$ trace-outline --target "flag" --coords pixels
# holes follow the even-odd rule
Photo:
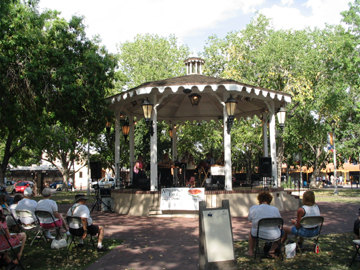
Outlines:
[[[333,140],[333,133],[331,132],[329,132],[327,138],[327,146],[328,150],[333,152],[334,147]]]

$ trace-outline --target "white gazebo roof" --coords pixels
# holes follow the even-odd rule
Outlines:
[[[110,101],[109,108],[116,112],[123,111],[129,115],[135,116],[138,118],[144,118],[141,103],[148,97],[156,96],[157,105],[157,119],[175,122],[179,121],[182,122],[188,120],[209,120],[222,118],[223,112],[223,104],[226,100],[225,96],[230,94],[236,99],[238,103],[236,107],[235,118],[259,116],[269,109],[269,102],[273,102],[275,111],[286,104],[291,102],[291,96],[285,93],[242,83],[229,79],[215,78],[197,74],[193,74],[168,79],[144,83],[139,86],[110,97],[107,99]],[[191,89],[191,94],[196,93],[202,97],[198,106],[192,106],[188,96],[189,94],[184,93],[183,89]]]

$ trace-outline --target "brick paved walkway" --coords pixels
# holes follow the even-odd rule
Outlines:
[[[166,269],[193,270],[198,269],[198,218],[169,218],[125,216],[112,213],[94,212],[92,214],[95,224],[105,225],[105,238],[121,239],[125,240],[124,244],[120,245],[93,264],[85,269],[88,270],[101,270],[105,269],[134,270],[155,270]],[[319,204],[323,216],[325,217],[325,221],[322,233],[326,234],[348,232],[352,231],[353,222],[357,217],[359,205],[355,204],[333,203],[324,203],[320,202]],[[232,218],[234,241],[239,240],[246,239],[252,224],[244,217]],[[289,220],[295,217],[295,211],[283,211],[281,214],[284,220],[285,225],[290,225]],[[62,205],[58,211],[65,213],[69,206]]]

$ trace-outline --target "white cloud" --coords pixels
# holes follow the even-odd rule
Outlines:
[[[293,0],[281,0],[281,3],[284,5],[288,5],[289,6],[295,3],[294,2]]]
[[[134,35],[148,33],[155,33],[161,36],[168,36],[174,33],[179,40],[186,36],[195,36],[203,30],[216,27],[216,24],[220,22],[236,16],[239,11],[245,13],[253,12],[254,8],[262,4],[264,0],[255,0],[251,1],[243,0],[185,0],[181,1],[175,0],[135,0],[129,1],[109,0],[105,0],[101,2],[85,0],[64,0],[60,1],[48,0],[42,0],[39,6],[61,11],[63,16],[68,20],[73,14],[82,15],[86,17],[85,23],[90,27],[86,30],[89,36],[99,34],[110,51],[115,52],[115,43],[119,43],[129,40],[133,40]]]
[[[221,31],[230,31],[235,27],[227,22],[236,19],[240,31],[249,21],[244,21],[243,17],[251,15],[257,10],[273,19],[274,25],[278,28],[286,28],[301,29],[305,26],[313,26],[324,27],[325,23],[337,24],[341,21],[340,11],[347,10],[347,0],[309,0],[299,8],[295,8],[294,0],[281,0],[282,5],[272,5],[264,0],[185,0],[181,1],[175,0],[104,0],[100,2],[91,0],[40,0],[40,8],[46,7],[60,11],[67,20],[74,14],[85,16],[85,23],[88,27],[86,31],[89,37],[99,34],[102,40],[110,52],[116,52],[116,44],[131,40],[138,34],[150,33],[162,36],[176,35],[180,42],[189,37],[196,39],[200,35],[205,33],[218,34],[219,24],[223,27]],[[230,24],[228,30],[226,30],[226,23]],[[262,8],[265,4],[271,8]]]
[[[325,27],[325,23],[330,24],[340,24],[342,17],[340,13],[341,11],[348,10],[348,6],[346,1],[332,0],[308,0],[303,6],[303,8],[307,8],[311,12],[302,12],[302,10],[295,8],[286,7],[282,7],[275,5],[270,8],[265,8],[258,10],[262,13],[268,17],[273,19],[274,26],[278,29],[302,29],[307,26],[314,27],[323,28]]]

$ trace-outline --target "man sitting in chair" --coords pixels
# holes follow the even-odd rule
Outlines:
[[[69,236],[70,234],[65,221],[63,217],[58,211],[58,207],[57,203],[53,200],[50,199],[51,195],[51,191],[50,188],[44,188],[42,192],[43,198],[43,200],[40,200],[37,205],[36,210],[45,211],[46,211],[52,214],[54,219],[50,218],[42,219],[40,219],[40,223],[41,227],[47,230],[49,230],[56,227],[63,227],[65,230],[67,235]],[[55,220],[55,225],[53,221],[53,220]]]
[[[33,200],[32,197],[34,194],[33,195],[33,191],[30,187],[26,187],[23,193],[24,197],[23,199],[19,201],[16,207],[16,211],[19,210],[27,210],[31,212],[33,216],[34,217],[27,217],[25,218],[21,217],[20,219],[21,223],[26,225],[35,224],[36,222],[36,218],[34,213],[36,209],[37,205],[37,201]]]
[[[70,223],[69,225],[70,229],[70,233],[75,236],[81,237],[79,242],[80,248],[83,244],[83,240],[89,235],[94,235],[98,234],[98,238],[97,251],[100,252],[106,251],[109,249],[101,245],[104,237],[104,227],[100,226],[94,225],[91,217],[90,216],[90,211],[86,204],[88,197],[85,196],[85,194],[76,194],[74,204],[67,212],[67,216],[76,217],[80,217],[82,222],[82,226],[75,224]]]

